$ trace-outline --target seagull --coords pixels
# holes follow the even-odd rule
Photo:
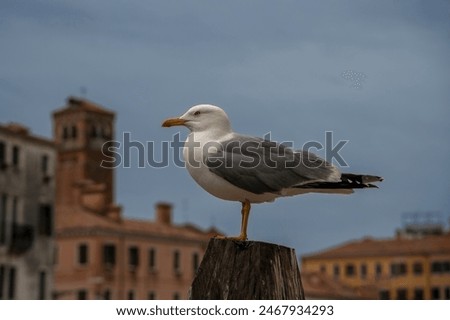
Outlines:
[[[187,170],[195,181],[205,190],[211,194],[221,199],[241,202],[241,231],[239,236],[223,238],[241,241],[247,241],[247,228],[251,204],[256,203],[271,202],[280,197],[292,196],[308,193],[353,194],[353,189],[368,188],[378,188],[372,183],[382,181],[381,176],[341,173],[337,167],[312,153],[304,150],[294,150],[282,144],[260,138],[240,134],[233,131],[228,117],[224,110],[216,106],[207,104],[200,104],[192,107],[180,117],[166,119],[161,127],[186,126],[190,131],[183,148],[183,155]]]

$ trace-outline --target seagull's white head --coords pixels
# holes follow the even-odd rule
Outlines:
[[[172,118],[165,120],[162,124],[163,127],[168,127],[180,125],[184,125],[193,132],[214,131],[224,134],[231,132],[231,127],[229,119],[226,113],[220,108],[214,105],[202,104],[191,107],[188,111],[178,118]]]

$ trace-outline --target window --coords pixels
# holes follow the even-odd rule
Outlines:
[[[355,266],[352,264],[347,264],[345,268],[345,272],[347,276],[354,276],[356,272],[355,271]]]
[[[193,270],[194,274],[196,273],[199,267],[199,254],[197,253],[193,253],[192,259],[193,263]]]
[[[132,266],[137,267],[139,264],[139,252],[138,247],[134,246],[133,246],[129,248],[129,264]]]
[[[45,176],[48,172],[48,165],[49,159],[47,155],[43,155],[41,158],[41,171]]]
[[[443,271],[442,264],[441,262],[433,262],[431,266],[431,272],[434,273],[441,273]]]
[[[398,290],[397,288],[397,300],[406,300],[407,298],[407,290],[403,288],[399,288]]]
[[[105,300],[111,300],[111,291],[107,289],[107,290],[104,291],[103,298]]]
[[[71,131],[71,138],[75,139],[76,137],[77,139],[77,128],[74,124],[74,126],[72,126]]]
[[[177,292],[176,291],[173,295],[173,300],[180,300],[180,294]]]
[[[434,300],[439,300],[440,298],[440,288],[438,287],[435,287],[431,288],[431,299]]]
[[[39,210],[39,214],[38,231],[39,235],[47,236],[51,236],[53,233],[53,220],[52,222],[53,213],[52,215],[53,210],[52,206],[47,204],[41,204]]]
[[[97,131],[97,129],[95,125],[92,125],[91,128],[90,137],[95,138],[98,136]]]
[[[6,217],[7,211],[6,213],[7,203],[7,196],[6,194],[2,194],[0,200],[1,201],[0,206],[0,245],[5,244],[6,240]]]
[[[378,263],[377,263],[375,267],[375,274],[377,278],[380,278],[382,274],[382,265]]]
[[[379,291],[379,299],[382,300],[389,300],[390,298],[390,292],[387,290],[383,290]]]
[[[105,265],[114,266],[116,261],[116,249],[115,245],[111,244],[107,244],[103,246],[103,261]]]
[[[80,244],[78,247],[78,261],[80,265],[86,265],[88,262],[88,248],[87,244]]]
[[[3,300],[3,293],[5,274],[5,267],[4,265],[0,265],[0,300]]]
[[[20,158],[20,150],[18,146],[13,146],[12,153],[12,164],[14,167],[18,167],[19,166]]]
[[[423,300],[424,298],[424,290],[420,288],[416,288],[414,291],[414,300]]]
[[[0,170],[4,168],[6,163],[5,158],[6,158],[5,155],[5,144],[4,142],[0,142]]]
[[[360,269],[360,275],[362,279],[365,279],[367,276],[367,265],[365,264],[361,264]]]
[[[415,262],[413,265],[413,273],[416,275],[421,275],[423,272],[423,264],[419,262]]]
[[[443,268],[442,266],[443,272],[448,273],[450,272],[450,261],[444,261],[443,264]]]
[[[180,267],[180,254],[178,250],[176,251],[174,251],[173,256],[173,267],[175,271],[179,271]]]
[[[334,265],[333,270],[333,274],[335,278],[338,278],[340,274],[340,269],[339,265]]]
[[[8,295],[8,299],[10,300],[15,299],[16,281],[16,269],[15,267],[11,267],[9,273],[9,278]]]
[[[68,133],[68,129],[67,127],[63,127],[62,139],[64,140],[68,139],[69,135]]]
[[[135,295],[133,290],[130,290],[128,293],[128,300],[133,300],[135,299]]]
[[[446,287],[445,290],[445,298],[446,300],[450,300],[450,287]]]
[[[41,300],[45,300],[46,296],[46,273],[45,271],[41,271],[39,274],[39,288],[38,299]]]
[[[154,248],[150,248],[148,254],[149,254],[148,259],[148,265],[150,270],[152,270],[156,269],[156,250]]]
[[[16,234],[17,229],[18,215],[18,198],[17,196],[13,196],[12,199],[12,207],[10,229],[10,240],[11,238],[13,242],[16,237],[17,237],[17,232]]]
[[[431,263],[431,272],[434,273],[440,274],[441,273],[449,273],[450,271],[450,261],[436,261]]]
[[[12,225],[14,226],[18,221],[18,197],[16,196],[15,195],[12,199]]]
[[[150,291],[148,294],[148,300],[155,300],[156,298],[156,293],[154,291]]]
[[[87,290],[83,289],[77,292],[77,299],[80,300],[87,300],[88,296]]]
[[[320,272],[322,273],[326,273],[326,266],[325,265],[321,265],[320,268]]]
[[[405,275],[407,272],[407,267],[405,263],[394,263],[392,264],[391,265],[391,275],[394,276],[398,276]]]

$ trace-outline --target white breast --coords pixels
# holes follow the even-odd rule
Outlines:
[[[195,181],[205,190],[216,197],[226,200],[243,202],[247,199],[253,203],[272,201],[276,198],[276,195],[267,193],[259,195],[246,191],[235,186],[219,176],[211,172],[204,162],[204,152],[207,152],[206,148],[211,147],[213,148],[213,144],[206,144],[210,141],[210,137],[206,138],[200,133],[191,133],[185,143],[183,151],[183,155],[186,165],[187,170]],[[193,140],[198,145],[196,146],[191,145]]]

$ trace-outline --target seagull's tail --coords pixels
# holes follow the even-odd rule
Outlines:
[[[371,183],[379,182],[383,181],[383,178],[378,176],[357,174],[343,173],[341,176],[341,181],[335,182],[328,182],[324,181],[307,183],[300,185],[296,186],[296,188],[313,189],[350,189],[373,188],[378,188],[377,186]]]

